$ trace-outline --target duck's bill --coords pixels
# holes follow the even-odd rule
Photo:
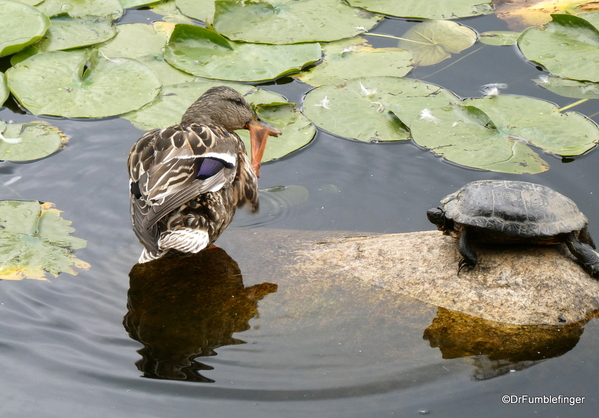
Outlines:
[[[258,119],[251,122],[248,126],[250,132],[251,152],[251,164],[257,176],[259,177],[259,170],[265,149],[268,136],[277,136],[282,133],[279,129],[269,124]]]

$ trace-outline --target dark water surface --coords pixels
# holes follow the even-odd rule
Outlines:
[[[555,358],[520,363],[493,375],[483,355],[447,359],[422,336],[437,314],[437,310],[360,283],[299,283],[284,275],[267,275],[254,265],[262,256],[236,238],[249,232],[267,235],[270,228],[302,231],[405,232],[435,229],[425,218],[425,210],[448,193],[475,179],[523,179],[548,185],[574,199],[589,218],[591,233],[599,238],[597,150],[568,163],[548,157],[551,168],[546,174],[517,176],[464,169],[445,162],[411,143],[367,144],[340,139],[321,132],[308,147],[284,159],[262,166],[260,187],[295,186],[303,197],[280,198],[276,193],[264,193],[263,211],[255,217],[242,210],[217,244],[227,252],[219,254],[229,296],[221,292],[220,281],[196,284],[178,280],[174,271],[171,285],[134,268],[141,249],[129,226],[126,160],[130,146],[142,133],[120,118],[90,121],[37,118],[2,109],[0,119],[18,122],[47,119],[71,137],[67,149],[41,161],[21,164],[2,163],[1,199],[27,199],[53,202],[89,246],[75,253],[92,267],[76,276],[64,274],[49,281],[0,282],[0,417],[306,417],[375,417],[427,415],[443,417],[486,416],[589,417],[599,408],[597,387],[599,328],[595,319],[587,323],[577,345]],[[507,93],[531,95],[565,105],[574,101],[543,90],[530,81],[543,73],[520,58],[515,47],[485,47],[443,70],[451,61],[416,70],[414,77],[438,84],[465,97],[477,97],[482,83],[508,83]],[[585,396],[584,403],[572,406],[535,404],[503,405],[503,394]],[[281,93],[293,101],[300,101],[307,86],[286,80],[264,87]],[[507,28],[493,17],[464,19],[463,23],[481,31]],[[401,34],[413,23],[388,19],[375,30],[380,33]],[[575,109],[589,116],[599,111],[594,100]],[[391,41],[369,37],[377,47]],[[464,54],[483,46],[478,43]]]

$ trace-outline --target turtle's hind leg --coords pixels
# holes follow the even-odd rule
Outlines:
[[[599,254],[593,250],[592,246],[583,242],[579,241],[576,232],[571,232],[566,239],[566,244],[573,255],[579,260],[590,275],[595,278],[599,278]]]
[[[458,245],[460,254],[462,255],[463,259],[459,262],[458,275],[463,268],[466,268],[470,270],[476,267],[477,263],[477,255],[472,249],[470,245],[469,235],[468,228],[463,228],[460,232],[459,243]]]

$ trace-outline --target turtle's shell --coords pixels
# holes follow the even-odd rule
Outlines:
[[[509,181],[483,180],[469,183],[456,192],[447,196],[441,200],[446,218],[451,219],[458,224],[473,226],[499,232],[518,237],[549,237],[582,229],[589,223],[586,217],[572,200],[545,186],[527,182]]]

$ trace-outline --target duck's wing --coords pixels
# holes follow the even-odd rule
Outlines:
[[[131,150],[128,162],[129,173],[131,181],[131,204],[134,229],[139,228],[149,231],[163,217],[173,210],[201,194],[216,191],[231,184],[235,178],[238,162],[238,145],[240,141],[237,135],[217,126],[193,124],[185,128],[177,126],[147,133],[138,140]]]

